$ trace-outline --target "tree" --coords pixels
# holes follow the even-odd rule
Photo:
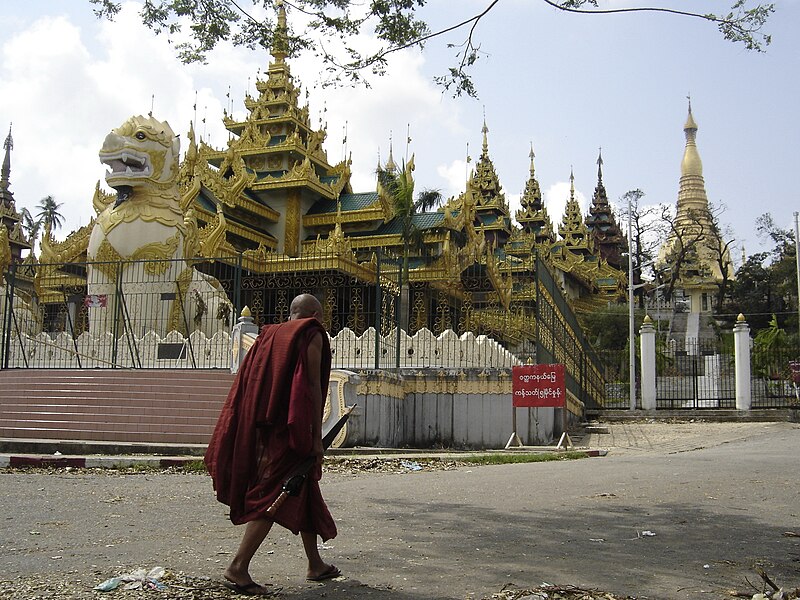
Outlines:
[[[768,281],[774,297],[775,311],[779,321],[783,326],[793,332],[797,331],[797,318],[798,294],[796,274],[796,248],[794,232],[790,229],[783,229],[777,226],[770,213],[765,213],[756,220],[756,229],[761,239],[769,239],[775,244],[771,253],[771,262],[767,269],[769,277]]]
[[[402,262],[400,274],[401,302],[405,307],[401,312],[401,325],[407,328],[408,310],[409,258],[411,251],[420,252],[424,247],[423,232],[415,221],[415,217],[418,213],[427,211],[438,203],[442,199],[439,190],[423,190],[415,200],[414,191],[415,184],[413,178],[414,163],[412,155],[411,160],[398,171],[393,165],[378,169],[377,173],[379,188],[384,191],[391,205],[391,211],[400,224],[400,235],[403,242],[402,251]]]
[[[672,298],[676,286],[681,279],[685,277],[705,276],[709,274],[701,271],[704,266],[701,260],[701,254],[704,241],[710,230],[708,212],[704,210],[688,210],[685,219],[681,221],[673,215],[671,206],[662,206],[661,223],[666,226],[668,233],[667,241],[670,245],[667,253],[664,257],[664,264],[667,269],[657,272],[657,280],[665,286],[663,296],[668,299]]]
[[[794,233],[790,230],[778,227],[770,214],[766,213],[756,220],[756,229],[760,238],[771,240],[775,247],[769,252],[762,252],[749,256],[736,273],[736,278],[731,284],[726,311],[733,316],[741,313],[745,315],[753,331],[759,331],[770,327],[770,316],[774,314],[779,325],[796,335],[797,327],[797,290]]]
[[[709,255],[716,264],[721,274],[721,279],[718,286],[716,305],[718,309],[722,307],[731,282],[732,265],[730,258],[730,250],[734,241],[733,233],[728,225],[721,225],[720,218],[726,209],[724,204],[709,206],[710,223],[707,236],[703,243],[708,251]]]
[[[37,207],[40,211],[37,213],[38,225],[43,226],[46,232],[58,229],[63,225],[64,219],[63,215],[57,211],[63,206],[63,203],[57,203],[52,195],[48,195],[41,199]]]
[[[666,234],[664,223],[658,218],[664,208],[658,205],[643,206],[639,203],[646,194],[638,188],[627,192],[620,199],[621,207],[620,214],[622,222],[626,223],[630,217],[632,239],[628,241],[633,263],[633,285],[640,286],[643,282],[643,270],[655,261],[658,249]],[[646,291],[644,287],[637,287],[634,293],[638,296],[640,308],[644,308],[644,299]],[[625,226],[621,225],[625,231],[627,237],[627,231]],[[630,203],[630,213],[627,211]]]
[[[747,321],[753,331],[757,331],[768,326],[769,315],[776,310],[773,295],[773,291],[769,283],[769,273],[764,264],[769,255],[766,251],[749,256],[741,267],[736,271],[736,276],[729,289],[725,311],[732,320],[740,313],[746,315]]]
[[[35,247],[36,242],[38,239],[41,223],[39,220],[35,219],[27,208],[22,208],[20,213],[22,218],[22,226],[25,232],[27,238],[30,243],[32,248]]]
[[[435,80],[456,95],[466,94],[472,96],[477,94],[468,70],[481,56],[477,33],[478,26],[501,0],[485,0],[485,8],[466,20],[434,31],[416,13],[426,5],[428,0],[372,0],[366,3],[353,0],[251,0],[245,7],[240,0],[145,0],[141,13],[143,23],[157,33],[178,35],[188,23],[190,39],[176,44],[179,57],[186,62],[204,61],[206,54],[222,41],[251,48],[260,47],[268,49],[274,46],[277,33],[282,33],[281,41],[290,55],[304,51],[312,51],[321,57],[333,82],[343,78],[354,82],[363,81],[361,74],[364,70],[384,75],[389,54],[414,46],[422,47],[427,41],[459,31],[467,33],[462,43],[447,43],[455,52],[455,65]],[[775,7],[772,3],[759,3],[755,0],[734,0],[729,13],[718,15],[656,7],[628,7],[600,9],[597,0],[541,0],[555,9],[571,13],[606,14],[633,12],[656,12],[702,19],[717,26],[725,39],[743,44],[748,50],[761,51],[772,41],[762,30]],[[280,2],[307,16],[307,26],[297,33],[280,28],[272,17]],[[347,38],[372,31],[383,45],[377,51],[365,55],[348,44]],[[121,3],[115,0],[91,0],[98,18],[112,18],[121,10]],[[340,60],[329,44],[337,38],[343,42],[344,60]],[[270,16],[258,17],[259,12]]]

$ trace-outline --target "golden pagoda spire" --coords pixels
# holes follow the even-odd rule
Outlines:
[[[485,113],[484,115],[482,131],[483,136],[482,149],[482,153],[484,156],[488,156],[488,134],[489,130],[486,122]]]
[[[575,195],[574,178],[574,174],[573,169],[571,166],[570,183],[570,201],[575,201]]]
[[[702,162],[699,155],[696,144],[696,136],[698,127],[693,117],[691,105],[691,101],[689,98],[688,113],[687,121],[684,126],[684,130],[686,139],[686,145],[681,166],[681,176],[703,176],[703,171]]]
[[[278,10],[278,18],[274,33],[271,53],[277,63],[283,63],[288,55],[288,45],[287,34],[288,30],[287,23],[285,6],[282,0],[278,0],[277,4]]]
[[[394,160],[393,155],[393,134],[390,129],[389,142],[389,156],[386,165],[385,170],[390,172],[394,172],[397,170],[397,166]]]
[[[529,154],[530,162],[529,172],[531,177],[535,177],[535,169],[534,164],[535,154],[533,146],[533,144],[531,141],[530,146],[530,150]]]

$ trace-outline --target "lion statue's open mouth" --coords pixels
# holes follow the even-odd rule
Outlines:
[[[153,168],[149,163],[149,156],[136,153],[126,150],[115,154],[105,155],[101,157],[101,162],[110,168],[106,173],[106,180],[112,179],[118,175],[123,175],[127,177],[148,177],[152,175]]]
[[[167,123],[158,121],[151,117],[134,116],[130,118],[121,126],[111,131],[106,137],[99,153],[100,161],[108,167],[105,178],[109,186],[118,190],[125,187],[141,189],[150,188],[167,189],[175,185],[178,171],[179,141]]]

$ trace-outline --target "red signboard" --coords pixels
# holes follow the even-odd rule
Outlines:
[[[512,371],[513,384],[512,389],[513,407],[564,407],[566,399],[565,380],[565,368],[563,364],[541,364],[535,365],[513,366]]]

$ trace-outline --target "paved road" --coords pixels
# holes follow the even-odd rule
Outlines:
[[[730,589],[749,590],[745,578],[757,583],[754,565],[762,566],[778,584],[800,587],[800,538],[783,535],[789,531],[800,532],[800,426],[793,424],[696,424],[671,425],[647,424],[612,425],[602,446],[611,448],[607,457],[566,462],[474,467],[435,472],[332,474],[323,479],[323,491],[339,524],[339,536],[324,547],[323,554],[339,566],[347,577],[324,585],[327,600],[377,598],[409,600],[483,598],[510,583],[522,587],[548,583],[599,588],[609,592],[661,599],[720,598]],[[88,587],[127,568],[155,566],[218,579],[242,531],[227,522],[223,507],[215,502],[206,476],[172,474],[116,475],[92,472],[45,474],[13,472],[0,474],[0,579],[64,577]],[[268,539],[253,567],[255,579],[281,586],[284,597],[299,600],[318,598],[322,587],[305,582],[300,540],[277,529]]]

